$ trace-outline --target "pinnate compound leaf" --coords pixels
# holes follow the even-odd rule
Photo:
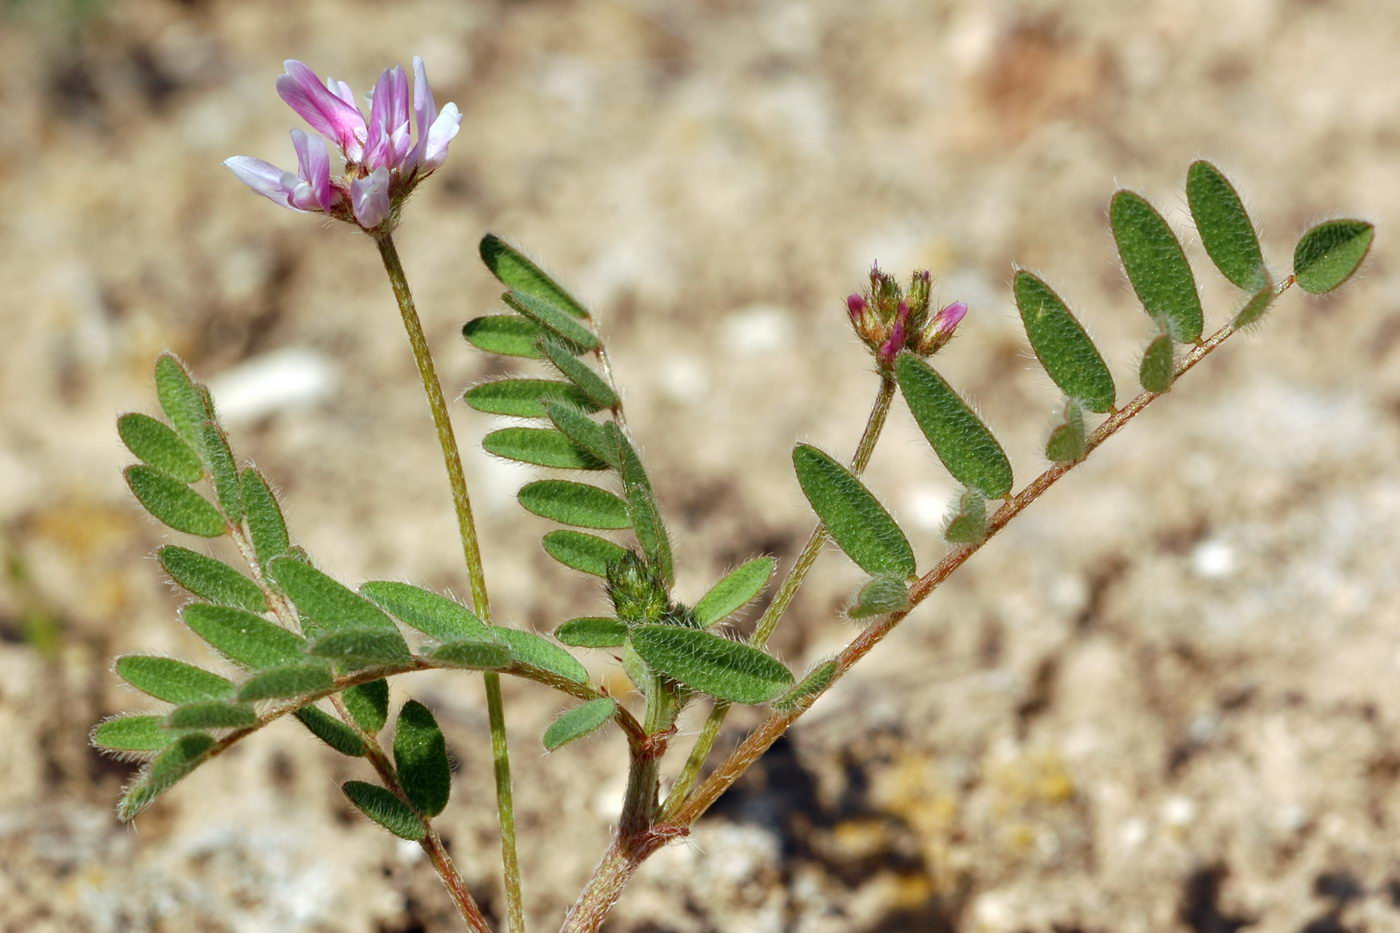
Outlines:
[[[593,470],[605,469],[606,464],[591,453],[577,445],[564,433],[554,429],[514,427],[494,431],[482,438],[482,446],[487,452],[508,459],[534,465],[564,469]],[[580,418],[588,420],[580,411]],[[545,403],[548,410],[554,407]]]
[[[792,457],[800,485],[810,504],[837,544],[856,564],[869,573],[908,576],[915,572],[915,558],[909,542],[895,521],[857,477],[827,454],[810,445],[800,444],[794,448]]]
[[[256,469],[249,467],[239,474],[246,521],[257,558],[264,566],[273,559],[288,552],[290,545],[286,523],[280,507],[265,478]]]
[[[182,705],[173,710],[166,719],[166,725],[171,728],[197,729],[248,728],[258,725],[256,715],[250,706],[236,703],[224,702],[202,702]]]
[[[600,344],[598,337],[585,325],[580,323],[578,318],[554,304],[538,298],[512,291],[502,296],[505,303],[514,310],[546,331],[567,343],[589,351],[596,350]]]
[[[94,745],[108,750],[122,752],[148,752],[160,750],[179,737],[179,733],[165,728],[165,716],[147,715],[126,715],[108,719],[97,725],[91,733],[91,740]]]
[[[129,413],[118,418],[117,427],[120,438],[130,451],[143,462],[173,478],[186,483],[195,482],[203,476],[202,462],[194,449],[174,430],[162,422],[145,414]]]
[[[451,770],[444,737],[431,711],[421,703],[410,699],[402,708],[399,715],[393,745],[394,758],[401,785],[410,802],[422,813],[431,817],[441,812],[448,802],[451,788]]]
[[[294,557],[280,557],[271,561],[268,566],[270,576],[298,608],[308,633],[377,629],[397,634],[397,626],[381,609],[323,572]]]
[[[1231,324],[1233,329],[1238,330],[1258,322],[1269,309],[1276,296],[1272,284],[1266,284],[1262,289],[1251,297],[1236,315]]]
[[[576,647],[592,647],[599,648],[618,647],[624,644],[628,630],[627,625],[619,619],[607,617],[580,617],[565,622],[555,630],[555,637],[564,644]]]
[[[586,308],[529,259],[494,234],[486,234],[480,242],[479,250],[482,260],[500,282],[513,290],[551,303],[566,310],[575,317],[586,318],[590,316]]]
[[[254,670],[262,670],[299,663],[305,660],[306,642],[298,635],[250,612],[230,607],[195,602],[183,608],[183,618],[187,626],[219,652],[241,666]]]
[[[256,583],[225,563],[183,547],[168,545],[157,550],[157,559],[173,581],[194,595],[213,603],[242,609],[256,613],[264,612],[268,608],[265,596]]]
[[[202,426],[203,448],[209,465],[217,499],[222,510],[230,521],[237,524],[243,517],[243,499],[242,488],[236,464],[225,433],[214,421],[208,421]]]
[[[228,532],[228,525],[218,509],[187,485],[161,471],[147,465],[136,465],[127,468],[123,473],[132,492],[144,508],[154,517],[171,528],[188,534],[205,537],[219,537]]]
[[[822,692],[834,681],[839,669],[836,661],[826,661],[815,668],[791,689],[772,702],[771,706],[780,711],[788,711],[794,709]]]
[[[531,321],[513,314],[498,314],[475,318],[464,325],[462,333],[465,340],[478,349],[499,355],[531,359],[544,359],[544,354],[538,344],[548,332]]]
[[[1255,293],[1266,285],[1268,277],[1256,231],[1235,188],[1213,164],[1199,159],[1188,168],[1186,189],[1191,212],[1203,245],[1211,260],[1226,278],[1241,289]]]
[[[592,485],[560,480],[545,480],[528,484],[520,489],[517,499],[525,509],[535,514],[564,524],[594,529],[617,530],[631,527],[627,503],[609,491]]]
[[[412,655],[402,635],[395,629],[371,628],[335,629],[317,639],[311,646],[310,653],[315,656],[336,659],[344,662],[352,668],[406,664],[412,660]]]
[[[181,362],[171,354],[165,353],[158,359],[155,369],[155,381],[158,401],[169,422],[184,441],[198,454],[202,440],[200,428],[207,416],[201,391]]]
[[[1000,444],[979,418],[936,371],[913,355],[905,352],[896,361],[896,376],[902,393],[916,422],[939,458],[952,476],[965,486],[978,491],[988,498],[1001,498],[1009,494],[1013,481],[1012,468]]]
[[[314,706],[306,706],[294,712],[295,716],[312,734],[334,750],[350,757],[363,757],[366,752],[364,743],[350,726]]]
[[[1294,273],[1300,286],[1308,292],[1318,294],[1332,291],[1351,277],[1368,253],[1374,238],[1374,228],[1371,223],[1353,219],[1338,219],[1325,222],[1313,227],[1300,238],[1294,251]]]
[[[1030,343],[1037,357],[1052,379],[1069,397],[1079,399],[1090,411],[1107,412],[1115,403],[1115,387],[1110,371],[1090,338],[1062,300],[1047,284],[1033,274],[1022,270],[1016,273],[1013,288],[1015,299]]]
[[[566,744],[587,735],[600,727],[612,717],[618,707],[616,701],[610,698],[597,698],[564,712],[548,727],[543,737],[543,743],[547,750],[553,751]]]
[[[372,581],[361,585],[361,594],[409,626],[443,643],[466,639],[481,641],[492,641],[495,629],[483,622],[470,610],[453,600],[414,585],[391,581]]]
[[[129,821],[153,802],[156,798],[205,761],[216,743],[212,736],[197,732],[181,736],[168,745],[143,771],[136,781],[128,787],[118,805],[118,818],[124,822]]]
[[[639,455],[616,422],[609,422],[605,428],[615,451],[630,519],[639,545],[667,590],[674,584],[673,558],[671,546],[650,481],[646,474]]]
[[[1140,384],[1149,392],[1159,393],[1168,391],[1173,380],[1174,364],[1174,345],[1170,336],[1163,334],[1154,339],[1149,345],[1144,353],[1139,369]]]
[[[771,557],[761,557],[747,561],[716,582],[694,607],[695,618],[702,627],[707,627],[727,617],[759,595],[775,571],[776,561]]]
[[[1159,322],[1177,342],[1194,342],[1200,339],[1203,326],[1203,313],[1193,274],[1180,244],[1165,220],[1145,199],[1131,191],[1120,190],[1113,197],[1110,208],[1110,222],[1124,268],[1137,296],[1149,315]]]
[[[538,418],[546,417],[543,400],[565,401],[585,410],[597,410],[597,406],[577,386],[553,380],[508,378],[488,382],[475,386],[462,396],[471,408],[486,413],[517,417]]]
[[[233,683],[216,674],[171,658],[135,655],[118,658],[115,667],[118,676],[139,690],[157,699],[176,704],[228,699],[233,695]]]
[[[608,466],[618,469],[617,450],[604,425],[591,419],[580,409],[562,402],[545,402],[546,412],[556,428],[578,447]]]
[[[588,673],[582,664],[572,655],[557,645],[533,633],[511,628],[497,627],[493,631],[509,645],[512,658],[518,663],[554,674],[575,683],[588,683]]]
[[[588,409],[616,408],[620,402],[616,394],[606,380],[576,356],[576,352],[572,346],[555,340],[545,339],[541,345],[541,350],[558,371],[575,386],[589,400]]]
[[[389,689],[387,679],[378,679],[346,689],[340,695],[348,712],[358,725],[368,733],[377,733],[387,723],[389,700]]]
[[[320,662],[310,662],[267,670],[253,676],[239,687],[238,700],[244,702],[305,696],[330,689],[335,683],[329,666]]]
[[[858,620],[906,610],[910,607],[908,585],[904,579],[896,576],[882,575],[871,578],[861,589],[847,612],[850,619]]]
[[[590,534],[568,530],[550,532],[542,538],[542,545],[547,553],[566,566],[579,571],[601,577],[606,577],[607,569],[610,564],[622,558],[626,553],[625,549],[611,541]]]
[[[514,659],[511,650],[504,640],[498,639],[488,640],[464,639],[447,642],[433,649],[429,655],[432,660],[442,665],[471,670],[497,670],[510,666]]]
[[[650,668],[702,693],[721,699],[748,704],[764,703],[790,687],[794,677],[780,662],[755,648],[727,639],[704,630],[666,625],[642,625],[631,629],[629,642]]]
[[[384,787],[360,781],[349,781],[342,785],[342,790],[353,805],[369,818],[400,838],[416,842],[426,837],[426,831],[422,819],[410,806]]]

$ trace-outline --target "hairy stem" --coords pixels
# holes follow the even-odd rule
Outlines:
[[[432,358],[398,253],[389,232],[374,237],[395,296],[432,415],[451,488],[476,614],[485,621],[490,622],[489,603],[481,554],[462,463],[445,400]],[[523,933],[525,927],[518,856],[508,744],[499,676],[494,672],[487,672],[484,677],[493,757],[507,910],[508,929],[516,933]]]
[[[759,648],[764,646],[800,589],[828,538],[827,526],[818,522],[782,584],[758,621],[750,643]],[[683,804],[695,784],[717,738],[731,705],[727,700],[716,700],[687,761],[668,797],[662,811],[662,820],[670,820]],[[851,471],[858,476],[866,468],[886,421],[895,391],[895,381],[889,373],[882,373],[880,386],[851,464]]]

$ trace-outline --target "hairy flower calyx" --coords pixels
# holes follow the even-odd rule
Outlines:
[[[950,340],[958,324],[967,312],[967,306],[960,302],[947,305],[930,315],[932,283],[931,275],[926,269],[913,273],[907,292],[901,288],[897,280],[874,264],[871,269],[869,290],[851,294],[846,298],[847,311],[856,334],[875,356],[882,369],[889,369],[900,352],[906,349],[921,357],[932,355]]]

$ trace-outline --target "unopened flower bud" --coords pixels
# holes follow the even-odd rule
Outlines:
[[[632,623],[655,623],[668,610],[668,599],[664,588],[656,572],[640,554],[633,549],[607,567],[607,588],[619,619]]]
[[[957,326],[969,310],[964,302],[955,302],[944,307],[931,319],[918,340],[916,351],[922,356],[928,356],[940,349],[951,339]]]
[[[908,324],[910,313],[910,306],[902,300],[899,304],[896,319],[887,339],[879,348],[878,356],[882,364],[886,366],[892,365],[895,358],[904,347],[908,336]]]
[[[859,327],[861,320],[869,311],[869,306],[863,297],[853,292],[847,299],[847,306],[853,324]]]

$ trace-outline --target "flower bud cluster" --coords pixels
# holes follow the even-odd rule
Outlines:
[[[913,273],[907,292],[901,288],[894,276],[884,273],[876,263],[871,269],[869,291],[849,295],[846,300],[848,313],[855,333],[875,356],[882,368],[890,367],[899,353],[906,349],[921,357],[927,357],[946,345],[967,311],[967,306],[960,302],[950,304],[930,314],[932,282],[931,275],[926,269]]]

